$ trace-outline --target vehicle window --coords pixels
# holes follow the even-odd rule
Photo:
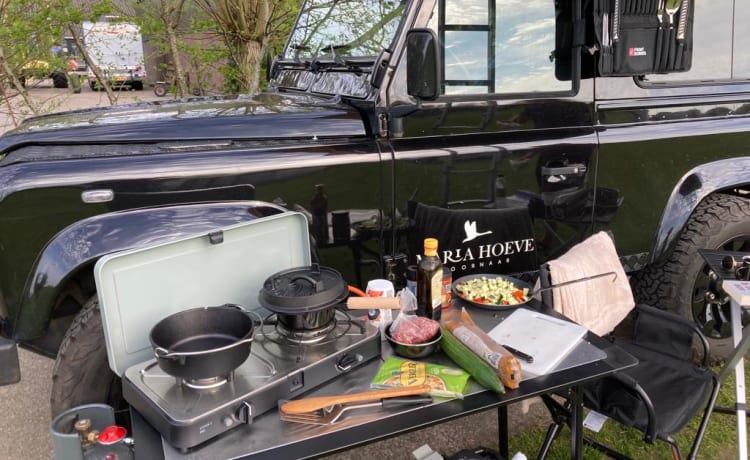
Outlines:
[[[750,36],[746,33],[750,25],[750,2],[736,2],[735,7],[734,29],[735,33],[733,51],[733,79],[750,79]]]
[[[555,47],[555,2],[548,0],[498,0],[494,2],[483,0],[438,0],[429,24],[443,44],[441,51],[443,56],[443,92],[448,95],[459,94],[487,94],[546,93],[572,90],[572,82],[558,80],[555,75],[554,51]]]
[[[306,3],[298,18],[283,57],[285,59],[296,59],[319,58],[324,55],[343,57],[360,57],[377,56],[382,49],[389,46],[399,25],[406,0],[313,0]]]
[[[734,48],[732,46],[733,32],[746,30],[742,28],[750,25],[748,12],[736,14],[736,19],[739,23],[735,22],[732,28],[735,0],[713,0],[709,2],[701,1],[695,2],[693,36],[693,52],[691,69],[687,71],[661,75],[649,75],[644,77],[644,82],[657,83],[683,83],[713,81],[725,81],[740,78],[746,78],[750,73],[750,58],[747,46],[750,45],[750,39],[738,32]]]

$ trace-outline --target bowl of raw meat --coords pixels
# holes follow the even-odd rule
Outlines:
[[[441,337],[440,324],[436,321],[428,318],[420,317],[415,317],[412,321],[397,323],[395,322],[387,326],[385,330],[386,338],[393,348],[394,352],[399,356],[410,359],[417,359],[426,357],[437,351]]]

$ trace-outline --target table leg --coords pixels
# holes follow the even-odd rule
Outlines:
[[[583,388],[580,386],[576,386],[571,389],[569,399],[570,397],[571,409],[571,437],[570,441],[571,455],[572,459],[580,460],[582,457],[583,433]]]
[[[741,460],[747,459],[747,438],[746,415],[746,395],[745,384],[744,357],[741,357],[735,367],[736,406],[737,418],[738,442],[738,458]],[[738,302],[733,299],[731,301],[731,312],[732,316],[731,320],[733,343],[736,349],[742,338],[742,309]]]
[[[507,406],[501,404],[497,409],[499,444],[499,451],[501,458],[509,459],[509,446],[508,423],[508,415]]]

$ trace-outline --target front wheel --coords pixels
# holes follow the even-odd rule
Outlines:
[[[63,72],[54,72],[51,76],[53,83],[53,88],[63,89],[68,88],[68,84],[69,86],[67,75]]]
[[[154,88],[153,90],[154,94],[158,97],[164,97],[167,93],[168,91],[166,86],[161,84],[157,84]]]
[[[97,296],[87,301],[74,319],[61,344],[53,370],[51,398],[51,414],[53,418],[67,409],[88,403],[107,403],[117,411],[127,407],[122,397],[120,380],[111,370],[108,363],[100,311]]]
[[[668,259],[661,263],[645,269],[633,276],[634,292],[637,301],[676,312],[696,322],[711,341],[712,356],[719,359],[727,358],[733,349],[730,319],[730,304],[728,300],[720,303],[709,301],[712,292],[718,300],[726,297],[722,292],[718,292],[714,282],[709,275],[709,268],[698,253],[698,249],[710,249],[734,251],[750,251],[750,201],[737,195],[715,194],[705,199],[694,211]],[[742,324],[749,324],[750,316],[745,311]]]

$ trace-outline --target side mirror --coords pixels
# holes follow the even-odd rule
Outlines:
[[[407,53],[406,57],[407,65],[407,94],[421,100],[431,100],[438,97],[440,88],[440,71],[438,49],[438,40],[434,32],[429,29],[413,29],[408,32],[406,40]]]

